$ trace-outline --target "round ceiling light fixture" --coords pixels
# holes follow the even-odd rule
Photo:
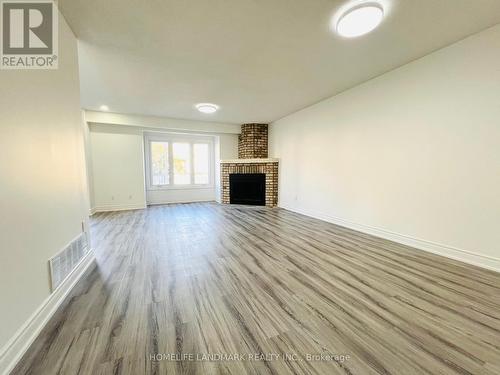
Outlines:
[[[219,108],[220,107],[216,105],[211,103],[200,103],[195,106],[198,111],[203,113],[206,114],[212,114],[216,112]]]
[[[384,11],[381,5],[374,3],[365,3],[349,9],[341,15],[336,24],[336,30],[338,34],[344,37],[351,38],[357,37],[368,33],[374,30],[382,22],[384,15]]]
[[[109,111],[109,107],[106,105],[102,105],[99,107],[101,111]]]

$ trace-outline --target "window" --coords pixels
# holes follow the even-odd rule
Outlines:
[[[146,164],[147,172],[147,184],[149,189],[167,189],[186,188],[205,187],[213,185],[213,172],[214,167],[213,150],[213,143],[210,137],[194,137],[171,135],[152,135],[145,138],[147,160]]]
[[[169,173],[168,142],[161,142],[151,141],[151,162],[152,184],[155,186],[169,185]]]
[[[176,185],[187,185],[191,183],[190,153],[190,143],[173,143],[173,161],[174,183]]]
[[[209,149],[208,144],[202,144],[198,143],[194,145],[193,153],[194,159],[194,184],[208,184],[209,180]]]

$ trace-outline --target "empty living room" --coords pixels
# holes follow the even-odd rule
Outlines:
[[[0,375],[119,375],[232,374],[377,375],[500,375],[500,0],[0,0]]]

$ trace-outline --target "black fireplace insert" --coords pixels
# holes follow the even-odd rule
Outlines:
[[[265,173],[247,174],[229,174],[230,190],[230,204],[237,204],[256,205],[265,206],[265,189],[266,191],[265,177]]]

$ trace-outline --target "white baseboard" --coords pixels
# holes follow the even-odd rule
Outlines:
[[[182,204],[193,203],[210,202],[214,202],[214,200],[212,199],[203,199],[201,200],[170,200],[160,201],[148,202],[148,206],[162,205],[169,204]]]
[[[445,245],[426,240],[420,239],[379,228],[357,223],[322,213],[281,204],[278,207],[291,211],[355,230],[378,237],[386,239],[432,253],[446,257],[476,266],[495,271],[500,273],[500,259]]]
[[[142,204],[119,205],[103,205],[94,207],[94,213],[102,212],[119,211],[130,210],[145,209],[146,205],[142,203]]]
[[[89,267],[94,264],[95,256],[91,248],[70,274],[66,278],[45,300],[41,305],[5,345],[0,351],[0,374],[6,375],[13,370],[16,365],[29,348],[44,327],[57,310],[67,296]]]

